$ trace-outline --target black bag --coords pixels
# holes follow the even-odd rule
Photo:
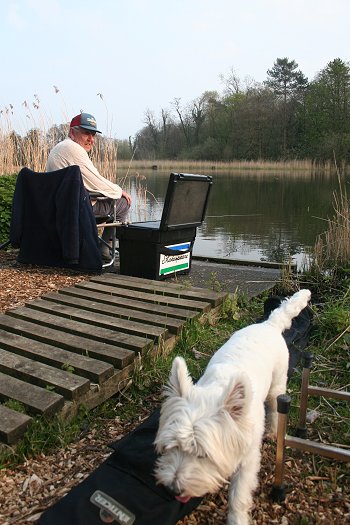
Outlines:
[[[313,313],[310,307],[306,306],[292,321],[291,327],[283,332],[282,334],[286,342],[289,352],[289,356],[288,379],[290,379],[301,358],[303,352],[308,345],[312,326]],[[265,321],[273,310],[280,306],[285,297],[276,296],[272,296],[265,301],[264,306],[264,315],[261,321]]]
[[[42,514],[37,525],[97,525],[108,523],[127,525],[174,525],[199,505],[201,498],[192,498],[185,504],[176,500],[174,495],[162,485],[157,485],[153,473],[156,459],[156,455],[153,443],[159,425],[159,408],[142,424],[129,434],[111,446],[114,450],[107,460],[83,481],[58,502]]]

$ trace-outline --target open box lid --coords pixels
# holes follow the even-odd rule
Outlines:
[[[212,177],[203,175],[186,174],[178,173],[171,173],[165,198],[162,216],[159,227],[160,230],[164,230],[175,229],[185,227],[195,227],[201,225],[205,216],[209,195],[212,185]]]

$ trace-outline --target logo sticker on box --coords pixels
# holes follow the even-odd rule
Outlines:
[[[183,253],[178,253],[171,255],[160,254],[159,275],[166,275],[177,271],[189,269],[190,265],[190,258],[191,252],[189,251],[191,246],[191,242],[185,242],[177,244],[164,246],[169,250],[173,250],[175,252],[185,252]]]

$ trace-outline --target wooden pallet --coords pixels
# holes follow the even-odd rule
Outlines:
[[[80,405],[93,408],[118,392],[129,379],[135,363],[135,357],[157,349],[160,345],[168,351],[172,349],[186,321],[197,317],[221,304],[227,294],[163,281],[155,281],[118,275],[109,273],[47,295],[0,315],[0,399],[2,403],[12,400],[11,407],[0,403],[0,441],[9,444],[17,442],[24,434],[34,415],[47,417],[58,414],[68,418],[73,416]],[[25,413],[15,410],[24,405]]]

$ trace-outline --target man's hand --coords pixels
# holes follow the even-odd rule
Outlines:
[[[131,197],[128,193],[123,190],[122,191],[122,197],[124,197],[127,201],[129,206],[131,206]]]

